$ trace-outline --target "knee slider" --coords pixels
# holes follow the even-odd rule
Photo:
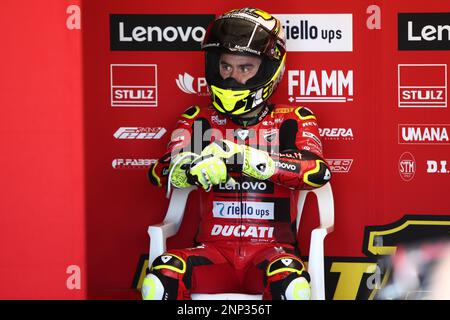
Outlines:
[[[270,263],[267,269],[266,275],[269,277],[282,272],[288,272],[295,273],[298,275],[304,276],[307,275],[304,265],[300,260],[292,257],[282,257],[277,259]]]
[[[143,281],[141,292],[143,300],[171,300],[176,299],[178,294],[179,280],[183,276],[186,271],[186,262],[181,258],[173,254],[166,253],[156,258],[153,263],[149,273]],[[169,271],[179,275],[171,274],[163,271]]]
[[[145,300],[163,300],[165,295],[165,290],[163,285],[159,278],[155,275],[151,273],[145,277],[143,282],[141,291],[142,299]]]
[[[311,298],[311,290],[309,282],[302,276],[298,276],[289,282],[284,292],[284,297],[285,295],[286,300],[310,300]]]
[[[180,257],[173,254],[172,254],[167,253],[157,257],[154,261],[150,270],[150,271],[157,270],[170,270],[177,273],[184,274],[186,271],[186,262]]]

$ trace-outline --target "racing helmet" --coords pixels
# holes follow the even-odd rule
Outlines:
[[[201,45],[205,53],[205,74],[214,107],[221,113],[234,117],[243,115],[258,108],[264,102],[268,100],[281,80],[284,73],[286,52],[285,37],[280,21],[267,12],[254,8],[244,8],[230,11],[222,15],[210,24]],[[259,56],[262,60],[257,73],[244,84],[239,83],[233,78],[221,79],[219,63],[221,53],[232,53]]]

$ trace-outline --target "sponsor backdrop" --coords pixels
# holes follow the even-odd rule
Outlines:
[[[33,167],[32,174],[4,159],[4,165],[27,185],[34,184],[24,195],[33,194],[25,203],[16,195],[20,186],[6,194],[9,202],[2,204],[2,216],[19,212],[17,223],[22,223],[19,240],[13,230],[2,230],[2,247],[13,258],[10,263],[2,256],[2,284],[1,297],[8,297],[8,290],[18,296],[24,292],[15,287],[39,284],[38,277],[24,276],[26,280],[3,276],[19,268],[17,274],[58,266],[53,276],[46,270],[46,288],[39,288],[37,297],[139,299],[138,289],[145,274],[148,245],[147,226],[162,221],[168,202],[164,190],[150,186],[145,171],[164,151],[179,114],[193,104],[206,105],[209,101],[200,43],[208,23],[217,15],[228,10],[248,5],[246,1],[198,1],[189,3],[171,0],[160,2],[98,0],[94,1],[66,1],[64,5],[30,6],[25,8],[40,29],[39,35],[48,35],[40,49],[51,53],[58,47],[57,59],[37,59],[36,54],[23,56],[24,64],[14,57],[20,71],[38,70],[50,79],[36,77],[24,85],[13,76],[10,80],[30,94],[17,97],[9,92],[3,100],[8,106],[20,105],[25,100],[28,123],[7,121],[6,127],[16,126],[22,142],[31,138],[42,146],[29,152],[16,150],[25,168]],[[450,62],[450,4],[448,0],[412,1],[325,1],[318,3],[301,1],[293,2],[265,1],[257,4],[283,21],[287,37],[288,54],[285,76],[272,100],[281,103],[307,106],[317,114],[326,157],[332,169],[336,214],[335,230],[326,240],[327,299],[374,299],[385,274],[377,265],[378,257],[395,252],[395,243],[417,236],[449,232],[450,204],[447,197],[450,186],[450,111],[448,105],[448,66]],[[168,242],[170,248],[191,246],[197,223],[197,193],[190,197],[186,219],[179,234]],[[300,232],[300,246],[305,256],[309,247],[309,230],[317,224],[314,201],[310,200]],[[81,288],[66,286],[69,265],[81,266]],[[29,40],[25,43],[9,40],[28,54],[34,38],[26,37],[34,22],[17,31]],[[71,29],[66,23],[72,16],[71,5],[80,6],[81,26]],[[45,217],[33,225],[25,213],[35,210]],[[33,247],[4,245],[10,240],[29,243],[33,239]],[[8,5],[17,14],[24,8],[8,0]],[[45,230],[45,235],[29,232],[36,227]],[[54,19],[41,20],[50,10]]]

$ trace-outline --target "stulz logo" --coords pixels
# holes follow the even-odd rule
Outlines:
[[[201,96],[205,96],[209,95],[209,92],[207,83],[205,78],[201,77],[195,78],[189,74],[185,72],[184,74],[179,74],[177,79],[175,80],[177,85],[179,89],[186,93],[191,94],[196,94]],[[194,89],[194,85],[195,83],[195,87]]]
[[[398,106],[401,108],[407,107],[412,108],[447,108],[447,64],[398,64]]]
[[[319,132],[321,137],[325,140],[354,140],[354,136],[353,133],[352,128],[319,128]]]
[[[353,159],[326,159],[326,161],[332,173],[349,173],[350,170],[353,163]]]
[[[398,140],[399,144],[441,144],[443,145],[450,144],[448,133],[450,126],[449,124],[444,124],[440,125],[436,124],[419,124],[415,125],[411,124],[398,124]]]
[[[157,66],[154,64],[111,64],[110,69],[111,93],[111,107],[156,107],[158,101],[157,94],[158,90],[157,79]]]
[[[312,70],[308,71],[304,70],[288,70],[288,93],[290,102],[316,102],[339,103],[343,103],[349,101],[353,101],[353,70],[343,71],[345,70],[319,70],[321,71]]]
[[[352,14],[278,14],[274,16],[280,20],[286,35],[287,47],[287,51],[308,51],[312,52],[321,51],[353,51]]]
[[[120,127],[114,134],[115,139],[134,139],[138,140],[155,139],[159,139],[166,133],[166,129],[162,127]]]
[[[404,152],[400,157],[398,164],[399,173],[401,178],[403,180],[407,182],[411,181],[414,177],[416,170],[416,162],[413,156],[410,152]]]
[[[113,169],[148,169],[154,163],[158,161],[155,159],[135,159],[127,158],[129,159],[118,158],[120,159],[115,159],[112,161],[112,165]]]
[[[398,50],[450,50],[450,13],[398,13]]]
[[[164,51],[198,51],[201,49],[200,44],[204,37],[208,24],[215,19],[215,15],[203,14],[198,15],[192,14],[131,14],[127,15],[123,14],[112,14],[110,17],[110,44],[111,50],[129,50]]]
[[[447,168],[447,160],[438,160],[440,161],[432,160],[427,160],[427,173],[436,174],[434,173],[446,174],[450,173],[450,172]]]

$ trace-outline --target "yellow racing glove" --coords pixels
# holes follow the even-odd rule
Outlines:
[[[194,160],[199,157],[199,155],[191,152],[181,152],[173,158],[169,166],[169,174],[168,181],[169,179],[169,184],[177,188],[186,188],[191,186],[187,178],[186,171]]]
[[[240,168],[240,171],[249,176],[261,180],[265,180],[270,178],[275,172],[275,164],[273,160],[267,152],[249,146],[237,144],[228,140],[217,140],[205,147],[200,156],[212,155],[222,159],[228,164],[230,163]]]
[[[207,155],[202,155],[198,157],[190,164],[189,168],[186,172],[187,180],[190,184],[200,186],[206,190],[206,191],[210,191],[213,185],[217,185],[221,183],[234,183],[234,180],[227,175],[227,169],[225,164],[223,160],[211,154]]]

